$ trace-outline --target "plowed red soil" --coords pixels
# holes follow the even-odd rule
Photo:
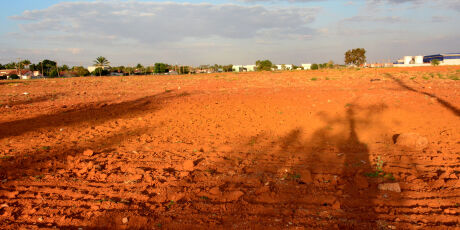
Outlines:
[[[214,74],[178,76],[101,77],[0,82],[0,229],[62,228],[103,229],[402,229],[460,229],[460,85],[458,80],[460,67],[430,67],[426,68],[407,68]],[[395,144],[397,134],[414,133],[429,140],[427,145],[420,149]],[[379,190],[378,186],[385,183],[397,183],[402,191]]]

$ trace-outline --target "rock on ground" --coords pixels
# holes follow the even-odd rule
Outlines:
[[[387,191],[398,192],[398,193],[402,191],[401,190],[399,183],[382,183],[384,184],[379,184],[378,187],[379,190]]]
[[[424,137],[417,133],[403,133],[398,135],[397,136],[396,134],[394,138],[397,145],[409,148],[416,150],[421,150],[425,149],[428,145],[428,138]]]

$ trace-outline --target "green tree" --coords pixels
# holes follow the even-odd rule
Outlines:
[[[37,64],[36,66],[41,73],[45,76],[51,76],[51,71],[56,69],[56,63],[57,62],[46,59]],[[56,74],[57,76],[57,72],[56,70]]]
[[[145,73],[145,69],[144,66],[139,63],[138,63],[135,68],[137,69],[135,70],[139,73],[145,74],[143,73]]]
[[[310,69],[313,70],[318,70],[319,68],[318,64],[315,63],[311,65]]]
[[[21,61],[20,64],[20,68],[22,69],[26,67],[30,67],[28,66],[32,63],[30,61],[26,59],[26,60]]]
[[[223,71],[226,72],[232,72],[233,65],[231,64],[229,65],[227,65],[223,66]]]
[[[54,68],[50,70],[48,74],[49,77],[54,78],[58,77],[59,76],[58,72],[56,68]]]
[[[123,72],[128,74],[129,75],[134,72],[134,68],[132,67],[124,67],[123,70]]]
[[[149,74],[153,73],[154,67],[152,66],[147,66],[145,69],[145,73],[148,74]]]
[[[188,74],[190,71],[189,67],[187,66],[179,66],[178,69],[178,74]]]
[[[154,66],[154,73],[166,73],[167,71],[167,65],[163,63],[155,63]]]
[[[107,66],[111,63],[105,58],[106,57],[101,56],[97,57],[94,61],[95,66],[100,68],[103,69],[105,69],[103,68]],[[102,72],[104,71],[99,71],[100,76],[102,76]]]
[[[93,75],[98,76],[96,75],[102,76],[106,76],[110,73],[109,72],[108,70],[104,70],[103,68],[99,67],[95,69],[92,73]]]
[[[16,63],[15,62],[12,62],[5,64],[5,69],[16,69]]]
[[[70,70],[69,66],[68,66],[64,64],[64,65],[59,68],[60,71],[69,71]]]
[[[29,65],[29,70],[32,71],[40,71],[40,69],[39,69],[37,64],[33,64]]]
[[[116,67],[111,67],[111,71],[118,72],[118,73],[122,73],[125,67],[123,66],[120,66]]]
[[[440,64],[440,60],[436,59],[432,59],[434,60],[431,60],[431,65],[434,66],[438,66]]]
[[[271,61],[269,60],[258,60],[257,62],[256,60],[256,64],[255,62],[258,71],[271,71],[273,67],[273,65]]]
[[[72,69],[72,70],[75,74],[77,76],[89,76],[90,74],[90,73],[87,69],[82,66],[74,66]]]
[[[345,64],[350,64],[360,67],[358,66],[362,66],[366,61],[366,50],[363,48],[355,48],[357,49],[348,50],[345,54]]]

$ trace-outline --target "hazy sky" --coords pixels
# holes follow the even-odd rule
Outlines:
[[[361,47],[367,50],[368,61],[394,60],[404,55],[424,55],[447,52],[460,52],[460,0],[234,0],[186,1],[108,0],[102,1],[14,0],[0,8],[0,63],[14,61],[18,58],[29,59],[34,62],[44,59],[57,60],[59,64],[78,65],[90,65],[97,56],[104,56],[114,65],[150,65],[155,62],[177,63],[190,65],[209,64],[252,64],[259,59],[269,59],[276,63],[305,63],[334,61],[342,64],[344,52],[349,49]]]

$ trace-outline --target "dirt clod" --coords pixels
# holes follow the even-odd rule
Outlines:
[[[305,169],[306,170],[302,170],[299,172],[300,178],[301,181],[307,184],[309,184],[313,183],[313,181],[312,176],[310,171]]]
[[[183,165],[182,163],[183,170],[188,171],[193,171],[194,169],[194,161],[192,160],[188,160],[184,161]]]
[[[128,222],[128,218],[126,217],[125,216],[122,220],[123,225],[124,224],[127,224]]]
[[[401,191],[401,189],[399,183],[382,183],[384,184],[379,184],[378,187],[379,190],[386,191],[398,192],[399,194]]]
[[[86,149],[83,153],[83,155],[88,156],[92,156],[94,154],[93,150],[89,149]]]

